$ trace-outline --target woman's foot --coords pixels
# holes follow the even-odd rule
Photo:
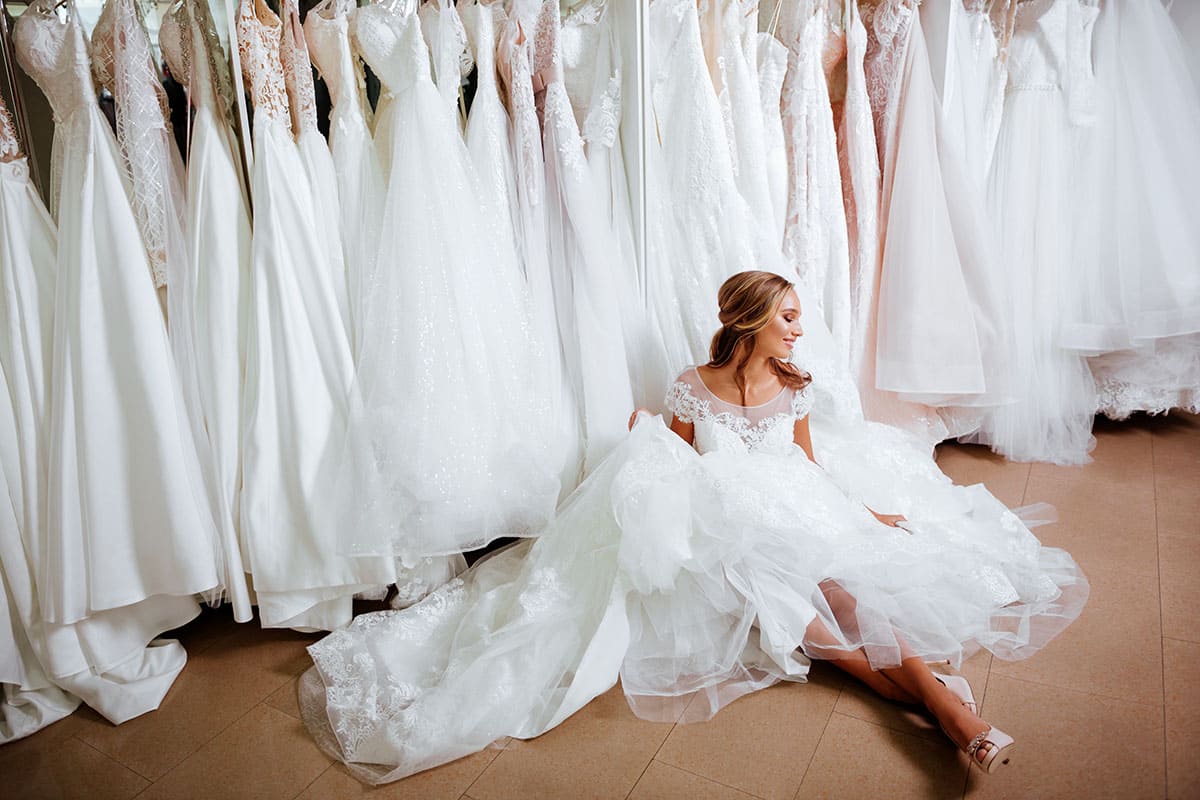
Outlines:
[[[943,730],[959,749],[967,753],[976,766],[991,773],[999,765],[1008,763],[1013,740],[1001,731],[992,727],[969,708],[953,693],[947,689],[929,708],[937,719]]]

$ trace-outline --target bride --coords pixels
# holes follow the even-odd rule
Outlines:
[[[531,738],[549,730],[619,681],[635,714],[646,719],[676,722],[706,719],[739,696],[783,680],[804,681],[812,659],[828,660],[891,700],[924,706],[976,765],[989,772],[1010,758],[1013,740],[978,717],[970,687],[962,677],[935,675],[925,662],[947,661],[956,666],[981,647],[1009,661],[1031,656],[1079,615],[1088,593],[1087,581],[1067,552],[1042,546],[1023,523],[980,485],[956,488],[936,467],[927,448],[897,429],[862,421],[853,393],[846,378],[822,374],[819,347],[805,347],[811,375],[791,363],[802,334],[800,298],[792,284],[774,273],[755,271],[731,276],[719,291],[721,328],[713,338],[710,363],[683,371],[668,393],[669,421],[636,412],[630,434],[567,500],[541,536],[496,552],[410,609],[367,614],[308,648],[315,665],[300,683],[304,721],[322,747],[372,784],[391,781],[472,753],[505,736]]]

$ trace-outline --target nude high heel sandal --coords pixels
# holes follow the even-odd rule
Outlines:
[[[947,675],[934,673],[934,677],[962,702],[973,714],[977,714],[977,705],[969,683],[965,678],[957,675]]]
[[[965,749],[965,751],[973,764],[988,774],[994,772],[999,766],[1009,764],[1015,743],[1012,737],[993,727],[975,736]],[[981,759],[977,757],[978,750],[986,744],[991,746]]]

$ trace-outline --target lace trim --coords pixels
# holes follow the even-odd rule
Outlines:
[[[236,29],[244,82],[253,102],[255,114],[281,122],[286,125],[290,124],[290,114],[287,92],[281,66],[280,47],[282,24],[278,17],[260,0],[240,0]]]
[[[618,136],[621,117],[621,73],[617,69],[610,78],[604,91],[585,119],[582,135],[588,144],[610,148],[614,146]]]
[[[22,157],[22,151],[16,133],[14,121],[1,96],[0,98],[0,162],[10,162]]]
[[[140,9],[133,0],[107,0],[93,32],[93,71],[100,84],[110,87],[115,100],[117,138],[132,185],[131,204],[147,251],[156,288],[166,284],[170,219],[174,206],[168,199],[168,178],[172,165],[170,148],[174,141],[169,122],[169,109]]]
[[[294,130],[296,134],[318,130],[315,91],[311,62],[296,0],[282,0],[281,5],[284,26],[280,44],[280,62],[283,70],[285,86],[288,96]]]

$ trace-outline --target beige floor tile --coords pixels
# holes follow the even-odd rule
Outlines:
[[[1175,799],[1200,797],[1200,760],[1197,756],[1197,744],[1200,740],[1200,643],[1164,639],[1164,667],[1166,720],[1168,797]]]
[[[39,739],[39,746],[24,749],[19,757],[7,757],[8,753],[0,754],[0,794],[7,800],[58,798],[65,800],[122,800],[133,797],[149,785],[148,781],[80,740],[73,738],[57,740]]]
[[[1119,570],[1149,577],[1157,577],[1158,567],[1156,555],[1155,500],[1153,482],[1130,484],[1113,481],[1030,479],[1024,503],[1048,502],[1056,507],[1058,515],[1056,524],[1037,528],[1035,533],[1044,544],[1067,549],[1087,574],[1099,569]]]
[[[990,671],[991,679],[1002,676],[1138,702],[1158,705],[1162,704],[1162,673],[1160,608],[1151,583],[1143,577],[1122,571],[1090,573],[1091,595],[1079,619],[1042,650],[1025,660],[1013,662],[993,659]]]
[[[1200,415],[1180,414],[1172,414],[1148,419],[1147,426],[1151,430],[1154,441],[1154,450],[1156,463],[1163,459],[1180,461],[1193,464],[1200,453]]]
[[[286,683],[299,671],[311,663],[303,647],[315,638],[288,631],[258,629],[256,622],[238,627],[229,637],[197,655],[193,655],[158,710],[115,727],[90,710],[76,712],[81,719],[78,737],[152,781],[164,774]]]
[[[754,796],[655,760],[649,766],[629,796],[629,800],[754,800]]]
[[[1187,538],[1162,535],[1159,539],[1159,551],[1161,578],[1163,636],[1172,638],[1200,642],[1200,538]]]
[[[816,677],[808,684],[784,683],[741,698],[725,707],[711,721],[676,725],[656,758],[660,761],[769,800],[790,800],[798,787],[840,693],[841,679],[820,681]]]
[[[839,713],[879,725],[890,729],[940,742],[946,738],[932,717],[917,707],[906,706],[884,699],[859,682],[848,679],[846,687],[839,698],[835,710]],[[960,674],[969,681],[977,703],[981,706],[985,698],[988,673],[993,656],[986,651],[981,651],[964,663]],[[948,668],[937,665],[931,667],[935,672],[952,673]]]
[[[993,495],[1010,507],[1021,506],[1031,465],[1007,461],[984,446],[947,443],[937,447],[936,456],[938,465],[957,485],[971,485],[982,482]]]
[[[831,718],[813,760],[795,797],[799,800],[816,800],[821,797],[848,800],[885,798],[889,800],[943,798],[960,798],[968,762],[949,743],[935,742],[902,733],[835,712]]]
[[[354,777],[340,764],[335,764],[327,770],[302,793],[297,800],[349,800],[369,797],[378,800],[457,800],[497,756],[502,751],[490,748],[473,755],[401,780],[378,786],[364,784]]]
[[[1117,481],[1149,483],[1153,461],[1152,430],[1137,422],[1125,422],[1119,423],[1098,419],[1093,431],[1097,441],[1095,449],[1091,453],[1091,463],[1079,466],[1061,466],[1044,463],[1033,463],[1030,473],[1031,483],[1045,479],[1082,482]]]
[[[1041,798],[1045,800],[1091,798],[1161,798],[1165,789],[1162,706],[1139,704],[998,677],[993,668],[984,714],[988,721],[1016,739],[1011,763],[988,776],[975,769],[968,781],[968,798]]]
[[[197,656],[240,630],[242,625],[234,621],[230,607],[211,608],[203,606],[200,615],[181,628],[163,633],[164,638],[173,638],[179,640],[184,646],[191,658]],[[246,624],[258,627],[257,620]]]
[[[606,800],[625,797],[635,784],[671,729],[671,725],[640,720],[632,714],[619,685],[590,703],[558,727],[535,739],[527,741],[513,741],[487,768],[468,791],[475,800],[529,800],[533,798],[561,798]]]
[[[301,719],[297,690],[298,689],[299,676],[290,680],[270,695],[264,703],[297,719]]]
[[[328,768],[331,762],[317,747],[298,720],[265,705],[259,705],[164,776],[140,796],[139,800],[234,798],[253,798],[257,800],[292,800]]]
[[[1200,456],[1197,456],[1195,469],[1178,465],[1157,463],[1155,472],[1157,524],[1159,534],[1195,538],[1200,538]]]

